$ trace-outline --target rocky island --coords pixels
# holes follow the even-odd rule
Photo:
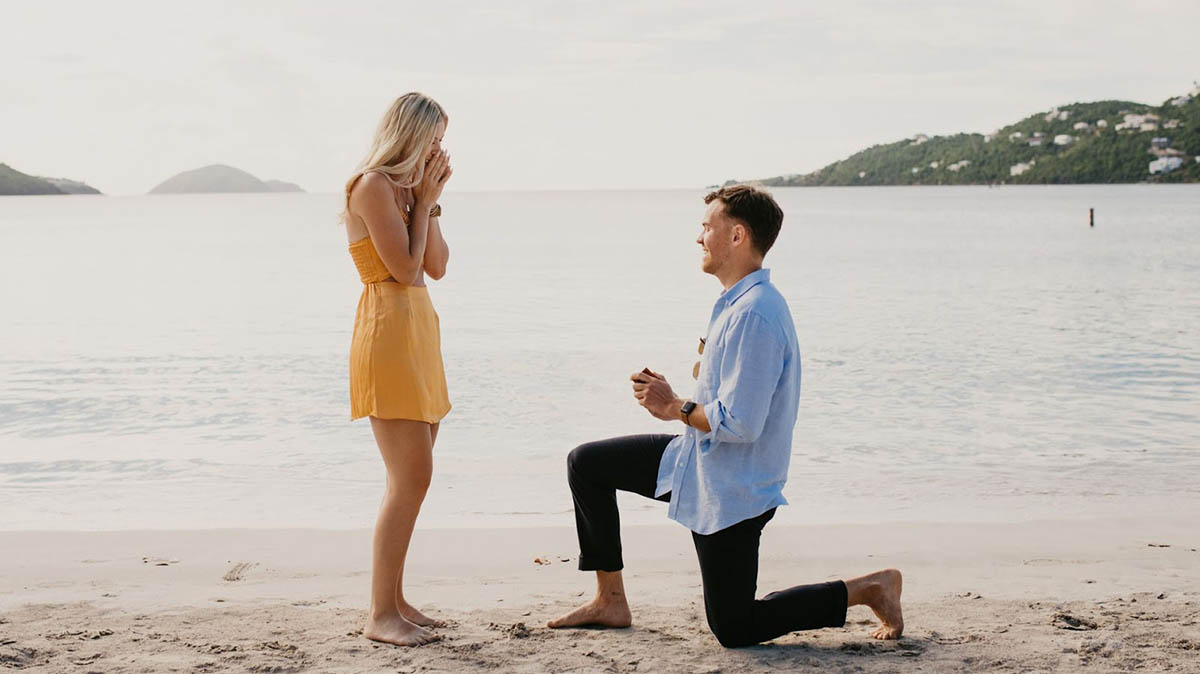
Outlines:
[[[168,179],[152,189],[148,194],[215,193],[299,192],[304,192],[299,186],[292,183],[275,180],[263,181],[249,173],[237,168],[220,164],[208,166],[183,172]]]

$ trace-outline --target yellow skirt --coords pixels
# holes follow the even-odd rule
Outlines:
[[[451,409],[440,348],[440,321],[425,287],[403,286],[394,282],[379,282],[365,285],[358,305],[350,354],[351,419],[373,416],[386,419],[408,419],[434,423],[440,422]]]

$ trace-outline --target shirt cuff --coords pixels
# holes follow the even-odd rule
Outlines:
[[[713,400],[702,407],[706,419],[710,429],[708,432],[702,432],[697,429],[697,438],[699,450],[701,454],[707,453],[711,448],[713,439],[719,426],[723,419],[723,412],[720,406],[719,400]]]

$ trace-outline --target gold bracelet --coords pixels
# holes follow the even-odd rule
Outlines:
[[[438,217],[441,215],[442,211],[440,204],[436,204],[429,210],[429,217]]]

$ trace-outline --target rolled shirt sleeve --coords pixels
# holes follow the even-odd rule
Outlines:
[[[711,364],[719,373],[719,385],[716,398],[705,404],[703,409],[711,430],[700,435],[701,453],[705,453],[718,443],[754,443],[762,432],[785,365],[786,342],[778,327],[757,312],[747,311],[732,319],[725,335],[725,344],[720,361]]]

